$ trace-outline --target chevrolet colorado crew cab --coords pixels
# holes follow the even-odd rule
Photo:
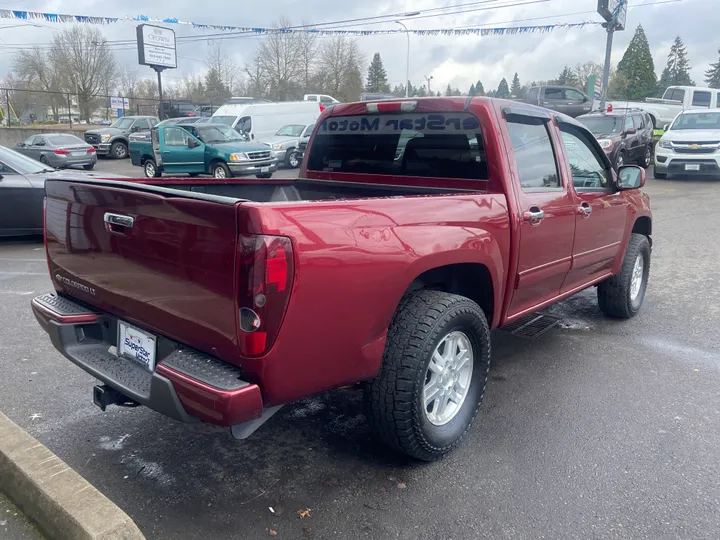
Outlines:
[[[590,131],[570,117],[531,105],[482,97],[448,98],[335,104],[322,113],[312,135],[297,179],[234,179],[48,180],[46,186],[45,236],[48,265],[55,291],[32,299],[33,312],[57,349],[71,361],[103,382],[92,392],[98,406],[142,404],[177,420],[229,426],[235,438],[245,438],[282,405],[333,388],[359,383],[364,387],[368,419],[381,441],[420,460],[435,460],[457,446],[473,422],[484,396],[490,360],[490,330],[520,319],[595,284],[600,309],[611,317],[630,318],[640,311],[648,282],[651,254],[651,212],[641,167],[624,165],[617,173]]]

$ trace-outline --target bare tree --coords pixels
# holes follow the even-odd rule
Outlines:
[[[363,89],[363,83],[360,65],[364,65],[364,59],[356,40],[342,36],[338,36],[327,41],[322,48],[321,59],[322,67],[322,83],[323,91],[330,94],[337,99],[348,101],[357,100]]]
[[[241,83],[241,71],[239,66],[235,60],[219,45],[211,47],[206,59],[206,66],[209,72],[213,70],[218,74],[220,80],[225,87],[232,90]]]
[[[13,69],[15,73],[28,89],[46,92],[46,94],[36,94],[36,105],[43,105],[51,108],[54,119],[58,119],[60,107],[65,104],[63,98],[60,94],[60,78],[58,66],[54,64],[44,50],[38,47],[27,50],[20,50],[15,58]]]
[[[300,32],[295,37],[297,54],[301,69],[301,79],[304,92],[315,91],[311,86],[315,78],[318,64],[320,50],[320,46],[317,35],[305,32]],[[307,25],[304,21],[302,25]]]
[[[602,77],[603,71],[603,65],[592,61],[589,61],[582,64],[576,64],[575,70],[579,83],[580,88],[585,92],[587,89],[589,78],[594,75],[597,76]]]
[[[302,79],[303,69],[298,49],[298,40],[301,33],[285,32],[279,32],[269,34],[259,45],[255,61],[255,66],[262,75],[267,85],[270,96],[278,100],[286,100],[292,97],[297,97]],[[273,26],[277,28],[287,28],[292,24],[286,19],[282,19]]]
[[[251,65],[246,65],[244,69],[245,74],[248,76],[247,91],[247,95],[257,97],[264,97],[268,95],[268,83],[264,69],[259,57],[257,54]],[[238,93],[235,95],[243,95]]]
[[[60,87],[66,92],[76,94],[82,119],[90,120],[95,98],[107,87],[113,87],[116,80],[117,68],[113,54],[109,47],[105,38],[99,30],[89,25],[78,25],[54,35],[52,48],[49,53],[49,60],[58,68]]]

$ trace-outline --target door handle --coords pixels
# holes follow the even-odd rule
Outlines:
[[[544,219],[545,215],[544,211],[536,207],[532,207],[528,211],[523,212],[523,220],[528,222],[532,225],[539,225],[542,220]]]
[[[586,218],[590,216],[592,212],[592,207],[587,203],[582,203],[582,205],[577,208],[577,213],[583,217],[584,218]]]

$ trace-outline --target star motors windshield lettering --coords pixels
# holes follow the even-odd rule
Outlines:
[[[448,116],[441,114],[431,114],[427,115],[417,114],[409,114],[382,120],[379,116],[375,117],[361,116],[339,119],[329,118],[322,122],[319,130],[319,134],[330,132],[336,133],[351,132],[369,132],[392,133],[405,130],[413,130],[422,131],[426,130],[435,131],[473,132],[480,128],[477,119],[471,115],[458,115]]]

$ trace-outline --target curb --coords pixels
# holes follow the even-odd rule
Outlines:
[[[145,540],[144,536],[129,516],[49,450],[0,412],[0,488],[29,518],[33,520],[48,537],[54,540]]]

